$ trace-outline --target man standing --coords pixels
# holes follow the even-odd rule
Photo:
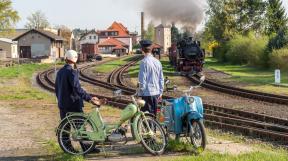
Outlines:
[[[55,86],[55,92],[57,97],[59,110],[60,110],[60,116],[61,120],[65,118],[67,113],[70,112],[83,112],[83,106],[84,108],[83,100],[90,102],[96,105],[100,105],[101,104],[101,100],[100,100],[96,97],[91,97],[86,91],[82,89],[79,81],[78,72],[77,70],[73,69],[76,64],[78,57],[78,55],[76,51],[72,50],[68,50],[65,54],[65,60],[66,64],[59,70],[56,77]],[[86,146],[81,141],[80,144],[84,152]],[[95,148],[91,151],[94,152],[100,152],[100,150],[96,148]],[[67,141],[66,144],[70,144],[72,143]],[[71,128],[67,129],[65,130],[71,130],[69,129]]]
[[[59,110],[60,110],[60,117],[61,119],[65,118],[66,114],[69,112],[83,112],[83,106],[84,108],[83,100],[94,103],[94,104],[98,104],[100,103],[98,98],[96,97],[91,97],[86,91],[82,89],[80,84],[78,75],[78,71],[73,69],[76,64],[78,57],[78,55],[76,51],[72,50],[68,50],[65,54],[65,60],[66,64],[59,70],[56,77],[55,88],[55,92],[57,97]]]
[[[156,116],[157,108],[157,102],[162,99],[163,90],[164,86],[164,81],[162,69],[162,65],[161,65],[160,61],[153,57],[151,53],[151,48],[152,42],[148,40],[141,40],[140,43],[142,51],[145,57],[144,58],[141,62],[140,67],[140,71],[138,76],[139,80],[140,92],[139,94],[145,102],[145,106],[140,110],[144,111],[148,111],[152,114]]]

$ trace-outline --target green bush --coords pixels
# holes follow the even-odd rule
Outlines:
[[[223,43],[218,46],[219,47],[213,48],[213,57],[222,62],[227,62],[226,54],[228,49],[228,47],[226,43]]]
[[[263,63],[262,59],[264,54],[265,49],[268,41],[268,38],[265,36],[260,36],[256,37],[254,33],[251,33],[247,36],[237,35],[231,40],[227,43],[227,47],[228,49],[226,53],[226,55],[227,61],[232,63],[233,64],[247,64],[253,66],[261,66]]]
[[[276,68],[281,69],[287,71],[288,71],[288,48],[281,48],[283,49],[273,50],[270,56],[270,65],[272,68]]]

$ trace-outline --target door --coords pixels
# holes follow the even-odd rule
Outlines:
[[[31,46],[20,46],[20,58],[31,58]]]

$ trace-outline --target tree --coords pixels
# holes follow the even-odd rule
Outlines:
[[[282,5],[282,1],[280,0],[268,0],[268,4],[266,13],[267,21],[267,33],[270,35],[278,32],[286,26],[288,21],[287,16],[285,12],[285,8]]]
[[[145,39],[153,41],[154,39],[154,24],[151,20],[148,25],[147,31],[145,31],[144,39],[145,37]]]
[[[26,23],[25,27],[29,29],[43,29],[49,27],[49,23],[45,15],[45,14],[40,11],[36,11],[35,13],[32,13],[32,15],[28,17],[27,18],[28,22]]]
[[[0,30],[2,31],[7,29],[11,29],[20,19],[20,18],[17,11],[13,10],[12,5],[12,4],[11,0],[0,0]]]
[[[233,5],[232,0],[225,0],[227,1],[219,0],[207,0],[207,1],[209,8],[206,14],[210,17],[209,18],[205,25],[205,31],[207,35],[211,35],[217,42],[224,42],[230,39],[236,31],[236,23],[235,12],[234,14],[235,9]]]
[[[71,42],[72,44],[71,39],[72,32],[67,26],[63,25],[59,25],[59,26],[54,27],[59,30],[57,31],[60,31],[60,36],[61,36],[65,39],[64,41],[64,45],[65,49],[70,49],[71,45],[72,46]]]
[[[236,22],[237,26],[236,27],[238,32],[243,34],[247,34],[248,33],[251,31],[255,31],[259,33],[263,33],[265,24],[264,26],[265,17],[263,16],[265,12],[266,8],[266,2],[265,2],[262,0],[242,0],[240,1],[230,1],[231,5],[235,6],[235,12]]]

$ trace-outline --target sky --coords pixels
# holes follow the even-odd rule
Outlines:
[[[99,29],[99,30],[108,28],[112,23],[114,21],[118,21],[124,24],[131,31],[140,31],[140,13],[143,9],[143,4],[145,0],[80,0],[16,0],[12,0],[14,9],[17,10],[21,18],[21,19],[16,25],[17,28],[23,28],[26,23],[27,17],[37,10],[41,10],[45,14],[49,21],[52,26],[59,25],[64,25],[70,28],[93,29]],[[288,14],[288,0],[283,0],[283,4],[286,10]],[[146,24],[152,19],[146,16],[146,18]],[[182,1],[178,0],[177,2]]]

